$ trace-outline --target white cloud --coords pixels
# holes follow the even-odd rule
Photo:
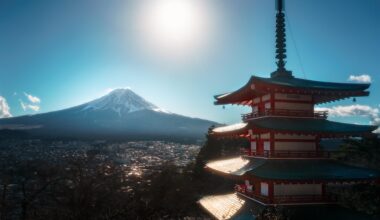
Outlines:
[[[329,115],[334,116],[342,117],[349,116],[370,116],[374,117],[378,115],[379,113],[379,109],[377,108],[373,108],[369,106],[356,104],[357,105],[339,106],[334,106],[329,108],[325,107],[317,107],[316,110],[327,111],[329,112]]]
[[[315,110],[320,111],[328,111],[328,112],[330,116],[341,117],[356,116],[369,118],[370,122],[371,125],[375,125],[379,126],[380,124],[380,112],[379,108],[373,107],[366,105],[361,105],[358,104],[354,105],[343,106],[323,107],[316,107]],[[374,133],[380,133],[380,129],[376,129]]]
[[[38,111],[40,110],[40,106],[38,105],[31,104],[25,103],[21,100],[20,99],[20,104],[23,110],[25,111],[30,110],[34,111]]]
[[[12,117],[11,113],[10,112],[10,108],[5,98],[1,96],[0,97],[0,118],[3,118]]]
[[[34,111],[39,111],[40,110],[40,106],[36,105],[32,105],[30,104],[29,103],[28,108]]]
[[[24,94],[27,99],[27,101],[19,100],[20,102],[21,108],[25,111],[30,110],[35,112],[40,110],[40,106],[41,100],[39,97],[29,94],[25,92],[24,93]]]
[[[370,75],[364,74],[360,75],[350,75],[348,80],[351,81],[353,81],[361,83],[371,83],[372,80]]]
[[[28,99],[31,103],[40,103],[41,101],[39,97],[35,96],[32,95],[24,92],[24,94]]]
[[[26,104],[20,100],[20,104],[23,110],[26,111],[27,109]]]

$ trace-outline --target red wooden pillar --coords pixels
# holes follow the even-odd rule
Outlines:
[[[270,132],[270,152],[269,154],[270,156],[274,154],[275,140],[275,134],[274,132]]]
[[[321,152],[321,148],[320,141],[321,140],[320,135],[316,135],[315,141],[316,145],[316,151],[315,149],[316,155],[317,157],[322,156],[320,157],[325,157],[325,156],[324,152]]]
[[[326,193],[326,183],[322,183],[322,199],[325,200],[327,198]]]
[[[261,191],[260,186],[260,181],[257,179],[253,178],[252,180],[253,190],[253,195],[259,196],[260,194],[260,189]]]
[[[262,155],[263,153],[263,142],[261,138],[261,134],[260,133],[256,139],[256,150],[258,155]]]
[[[274,185],[273,181],[269,181],[268,184],[268,193],[269,203],[274,203]]]
[[[275,93],[273,92],[272,91],[270,96],[271,108],[273,112],[275,109]]]

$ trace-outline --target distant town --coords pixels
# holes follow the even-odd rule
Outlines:
[[[183,167],[194,161],[200,149],[200,145],[178,143],[162,141],[148,141],[126,142],[120,142],[100,140],[88,141],[84,141],[68,140],[64,141],[60,140],[49,140],[31,139],[27,140],[0,140],[0,158],[14,158],[20,161],[37,160],[54,161],[58,162],[68,158],[86,157],[94,154],[98,159],[102,159],[112,160],[124,168],[127,175],[141,176],[143,174],[149,174],[155,167],[159,167],[165,163],[171,163],[179,167]]]

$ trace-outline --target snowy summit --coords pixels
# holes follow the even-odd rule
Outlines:
[[[106,95],[98,99],[92,101],[88,103],[84,104],[83,110],[111,110],[116,112],[120,115],[143,110],[151,110],[159,112],[170,113],[165,110],[160,108],[138,95],[130,89],[126,88],[124,89],[116,89],[112,91]]]

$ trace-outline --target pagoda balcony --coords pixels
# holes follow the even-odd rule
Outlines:
[[[268,196],[261,195],[254,191],[255,190],[249,191],[248,192],[246,185],[242,184],[238,184],[236,185],[235,186],[235,191],[247,197],[265,204],[267,205],[270,204],[299,204],[322,203],[333,203],[337,202],[337,196],[335,195],[277,195],[271,196],[274,198],[271,198]]]
[[[256,151],[251,151],[248,149],[243,149],[240,149],[241,155],[246,156],[260,157],[271,158],[330,158],[332,153],[333,152],[327,151],[306,151],[282,150],[278,150],[274,151],[266,150],[260,152]]]
[[[303,117],[312,118],[323,119],[327,119],[328,115],[328,111],[310,111],[300,110],[280,109],[267,109],[264,111],[259,111],[246,114],[242,114],[242,120],[245,122],[249,121],[248,120],[260,117],[269,116],[278,116],[297,117]]]

